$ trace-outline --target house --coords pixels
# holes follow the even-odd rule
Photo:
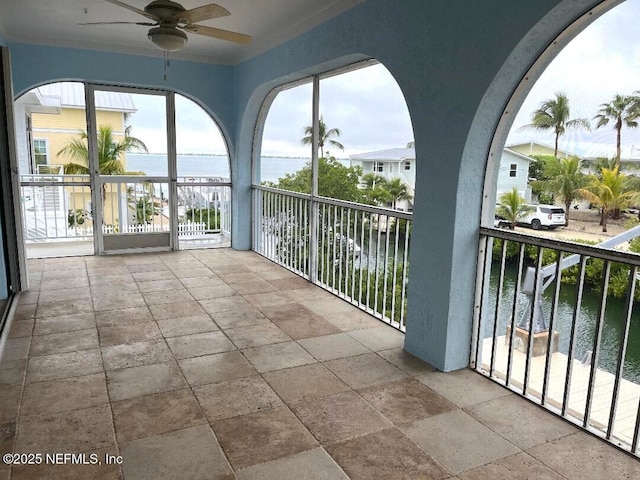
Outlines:
[[[408,186],[410,195],[415,197],[416,162],[415,148],[395,148],[358,154],[350,156],[351,166],[360,166],[364,174],[373,173],[387,179],[400,178],[404,184]],[[506,147],[501,158],[497,181],[496,200],[503,193],[510,191],[515,187],[521,195],[527,202],[531,202],[531,189],[528,183],[528,169],[531,157]],[[398,208],[410,212],[413,208],[413,201],[403,201],[398,203]]]
[[[408,188],[408,192],[413,198],[415,194],[415,173],[416,169],[415,148],[394,148],[389,149],[352,155],[350,159],[351,166],[358,166],[362,168],[363,174],[372,173],[382,177],[387,181],[398,177]],[[395,207],[401,210],[410,211],[413,209],[413,199],[399,201]]]
[[[529,142],[507,145],[507,148],[514,152],[531,157],[539,155],[542,156],[554,156],[554,147],[542,143],[530,141],[532,142]],[[577,155],[571,152],[559,149],[558,148],[557,155],[558,158],[569,158]]]
[[[276,2],[220,2],[231,14],[203,20],[212,29],[185,28],[154,28],[150,43],[146,29],[139,25],[83,26],[85,22],[142,21],[142,0],[128,11],[111,2],[95,2],[23,0],[3,3],[0,19],[0,103],[0,158],[1,216],[0,295],[9,307],[0,324],[0,346],[6,343],[15,385],[3,388],[7,402],[2,444],[28,450],[123,452],[124,465],[104,475],[163,477],[161,459],[179,470],[172,478],[210,471],[200,447],[214,443],[224,434],[234,442],[232,449],[217,447],[213,468],[228,467],[218,478],[235,476],[223,455],[233,449],[241,459],[231,466],[255,478],[269,478],[249,468],[272,467],[270,477],[282,472],[315,471],[337,465],[327,452],[347,458],[361,478],[379,471],[355,463],[388,454],[388,469],[410,457],[414,475],[491,477],[493,471],[521,469],[520,478],[532,477],[525,464],[554,477],[631,478],[639,476],[637,461],[610,447],[605,453],[594,439],[558,420],[553,444],[545,434],[530,440],[543,415],[497,384],[470,391],[477,374],[465,370],[451,375],[416,370],[405,351],[445,372],[483,366],[476,364],[483,331],[477,323],[479,310],[493,307],[482,285],[489,274],[477,269],[487,264],[487,226],[492,224],[493,198],[486,198],[483,179],[499,170],[501,151],[492,152],[492,144],[503,145],[510,123],[546,64],[576,35],[620,2],[595,0],[539,0],[534,2],[399,0],[288,0]],[[205,263],[229,281],[234,268],[254,280],[224,288],[244,304],[245,322],[262,315],[237,292],[266,301],[300,299],[320,311],[326,304],[314,289],[283,293],[286,287],[304,285],[305,279],[284,269],[273,283],[257,278],[258,267],[271,268],[268,262],[250,262],[261,233],[254,229],[255,214],[263,211],[257,195],[265,189],[253,182],[260,156],[260,139],[271,102],[279,89],[304,84],[310,87],[303,107],[317,126],[321,88],[326,79],[361,62],[381,61],[397,80],[408,108],[418,149],[410,249],[404,250],[411,265],[407,285],[406,331],[399,346],[382,333],[369,344],[374,352],[318,363],[298,344],[275,326],[268,332],[284,342],[266,348],[207,355],[176,361],[166,343],[191,357],[190,344],[201,350],[202,343],[166,342],[157,325],[188,314],[191,321],[210,321],[194,294],[210,294],[212,285],[178,280],[177,275],[203,272]],[[171,276],[175,290],[143,293],[163,305],[151,312],[142,293],[121,295],[127,287],[94,285],[55,290],[70,274],[55,261],[33,262],[28,267],[22,247],[15,128],[11,113],[15,98],[37,86],[68,79],[85,83],[87,89],[144,89],[165,97],[170,108],[176,91],[200,104],[220,126],[230,157],[230,248],[227,253],[167,253],[181,246],[158,236],[136,237],[136,252],[165,252],[149,256],[80,258],[66,264],[82,271],[86,286],[98,260],[110,271],[152,275],[155,267]],[[341,364],[343,376],[370,398],[396,399],[399,406],[407,388],[426,389],[417,379],[430,375],[434,389],[446,386],[464,411],[428,392],[443,413],[407,425],[401,408],[385,407],[398,413],[400,428],[379,416],[359,393],[344,393],[362,405],[345,409],[375,418],[366,426],[367,437],[351,430],[325,450],[287,406],[272,391],[265,378],[287,385],[289,396],[298,396],[298,386],[312,384],[341,391],[345,384],[324,366]],[[54,361],[27,361],[29,351],[60,346],[31,340],[34,325],[38,331],[45,313],[57,314],[70,306],[86,310],[91,333],[83,344],[90,347],[72,358],[56,349]],[[248,378],[233,391],[252,392],[228,403],[243,403],[248,397],[254,413],[232,419],[205,418],[191,389],[197,376],[201,392],[224,378],[211,376],[232,367]],[[171,361],[115,370],[106,355],[105,337],[135,337],[164,348],[153,352],[154,360],[167,354]],[[55,398],[71,399],[76,410],[34,411],[27,421],[17,422],[11,412],[25,389],[43,393],[48,379],[56,382]],[[100,310],[103,322],[126,319],[108,310],[125,306],[147,313],[141,328],[96,327],[94,310]],[[84,392],[83,384],[56,380],[81,368],[99,396],[81,406],[64,389]],[[446,471],[429,457],[430,463],[414,464],[412,455],[428,444],[443,457],[459,462]],[[475,403],[491,399],[484,410],[505,415],[494,423],[508,426],[489,436]],[[293,377],[293,367],[278,379],[280,362],[294,358],[300,366],[314,362],[316,373]],[[39,466],[1,466],[1,475],[32,478]],[[324,333],[340,333],[351,352],[362,347],[353,338],[369,334],[325,327]],[[214,27],[254,35],[252,42],[224,42]],[[127,358],[113,357],[121,367],[149,356],[129,344]],[[319,202],[313,192],[295,198],[302,216]],[[152,473],[134,468],[150,451],[161,457]],[[9,338],[10,317],[16,310],[25,321],[18,338]],[[217,351],[235,348],[221,331],[203,334],[216,337]],[[166,112],[169,145],[175,144],[171,108]],[[272,363],[259,373],[250,363],[261,356]],[[254,431],[268,432],[243,445],[241,434]],[[321,467],[304,470],[297,462],[311,457]],[[332,410],[333,404],[307,417],[310,424]],[[375,390],[381,381],[393,378],[395,390]],[[238,338],[253,348],[255,332]],[[327,437],[350,423],[340,417],[340,429],[327,427]],[[139,424],[131,424],[131,410],[142,412]],[[212,316],[221,313],[214,300],[207,302]],[[175,2],[153,2],[166,12]],[[166,178],[174,193],[177,188],[175,174]],[[41,373],[55,363],[56,374],[46,377]],[[38,431],[29,439],[20,436],[30,427]],[[517,436],[510,428],[513,422],[524,426]],[[595,430],[588,418],[575,424]],[[39,295],[29,295],[29,277]],[[532,400],[534,389],[517,393]],[[526,378],[531,363],[520,362]],[[317,315],[299,307],[312,322]],[[238,310],[237,303],[227,302],[230,311]],[[67,433],[76,434],[72,441],[64,442]],[[345,206],[335,200],[333,212]],[[108,392],[118,405],[111,409]],[[224,357],[224,363],[203,362]],[[590,388],[583,392],[589,405]]]

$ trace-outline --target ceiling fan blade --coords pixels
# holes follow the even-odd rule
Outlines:
[[[191,24],[206,20],[218,18],[230,15],[230,12],[224,8],[216,4],[210,4],[199,7],[177,14],[174,18],[177,22]]]
[[[150,14],[145,11],[133,6],[127,4],[118,0],[104,0],[115,5],[122,7],[139,14],[146,17],[147,18],[157,21],[158,19],[154,16]]]
[[[252,37],[251,36],[229,31],[201,25],[190,24],[182,28],[188,32],[228,41],[240,44],[245,44],[251,41]]]
[[[95,25],[107,25],[128,24],[136,25],[149,26],[156,26],[157,24],[158,23],[142,22],[89,22],[85,23],[79,23],[79,25],[90,25],[88,26]]]

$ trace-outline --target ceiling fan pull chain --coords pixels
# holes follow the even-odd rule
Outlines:
[[[164,51],[164,58],[163,63],[164,73],[163,77],[165,82],[167,81],[167,72],[169,65],[170,67],[169,57],[169,53],[166,51]]]

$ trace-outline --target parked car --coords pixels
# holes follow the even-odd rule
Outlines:
[[[525,205],[531,211],[517,223],[529,226],[535,230],[538,230],[545,227],[552,229],[565,225],[565,212],[563,208],[555,205],[536,205],[529,204]]]

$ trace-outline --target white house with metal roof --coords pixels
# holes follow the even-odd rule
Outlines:
[[[415,179],[416,169],[415,148],[393,148],[389,149],[364,153],[350,156],[351,166],[360,166],[364,174],[373,173],[387,179],[400,178],[409,188],[410,195],[415,197]],[[528,167],[533,158],[505,147],[501,160],[497,183],[497,199],[503,193],[511,190],[515,187],[521,195],[527,202],[531,202],[531,189],[528,183]],[[412,202],[399,202],[398,208],[403,210],[412,211]]]

